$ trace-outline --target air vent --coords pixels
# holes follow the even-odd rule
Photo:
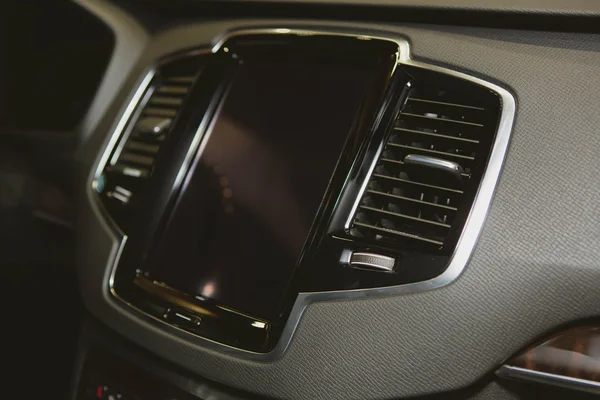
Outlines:
[[[499,101],[495,93],[474,86],[442,88],[437,85],[417,84],[413,86],[396,120],[374,169],[352,221],[350,233],[355,237],[376,241],[425,248],[433,252],[446,248],[455,243],[464,225],[485,168],[497,127]]]
[[[118,212],[125,211],[125,205],[129,205],[139,200],[147,181],[152,177],[155,164],[161,152],[175,133],[177,121],[192,87],[201,69],[201,57],[183,57],[160,64],[155,71],[154,75],[145,90],[137,107],[130,118],[119,141],[101,175],[96,181],[95,186],[114,218],[120,220],[127,219]]]
[[[155,78],[153,87],[149,90],[148,97],[139,117],[133,126],[129,135],[119,147],[113,156],[110,171],[137,178],[147,178],[151,173],[155,158],[167,136],[196,77],[196,73],[190,74],[178,74],[176,70],[169,75],[163,74]]]

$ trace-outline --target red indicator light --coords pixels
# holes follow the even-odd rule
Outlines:
[[[102,399],[103,397],[103,387],[99,385],[96,390],[96,396],[98,399]]]

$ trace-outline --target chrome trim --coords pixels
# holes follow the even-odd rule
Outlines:
[[[415,154],[408,154],[404,159],[405,164],[413,163],[436,168],[441,168],[449,171],[455,173],[462,174],[462,167],[458,164],[454,162],[446,160],[428,156]]]
[[[385,146],[384,140],[379,143],[379,144],[374,156],[373,160],[367,172],[366,177],[363,182],[360,188],[353,205],[344,225],[344,229],[348,232],[351,228],[354,217],[357,212],[363,197],[368,187],[368,184],[375,171],[377,165]]]
[[[340,264],[347,265],[349,265],[353,252],[351,249],[344,249],[341,254],[340,257]]]
[[[112,261],[109,283],[110,291],[115,298],[136,310],[145,318],[162,322],[167,330],[178,333],[180,337],[199,345],[227,353],[234,356],[256,361],[272,361],[282,356],[289,344],[304,311],[310,303],[321,301],[364,299],[384,296],[401,295],[440,288],[454,281],[463,271],[469,259],[484,222],[500,172],[509,142],[516,106],[514,98],[508,91],[496,85],[464,73],[410,59],[409,42],[401,36],[392,34],[388,37],[376,36],[366,36],[355,33],[341,32],[334,29],[312,30],[280,28],[246,29],[231,31],[215,38],[212,52],[217,52],[227,40],[235,36],[254,34],[279,34],[324,35],[354,37],[369,40],[382,40],[391,41],[399,45],[398,65],[407,65],[438,72],[469,81],[487,88],[497,93],[502,98],[502,110],[497,133],[491,152],[489,161],[469,216],[448,267],[442,274],[437,277],[426,281],[389,287],[325,292],[299,293],[280,338],[274,349],[268,353],[257,353],[233,347],[191,334],[144,313],[118,296],[113,289],[115,271],[124,245],[127,238],[108,215],[107,219],[112,228],[114,239],[121,240],[116,256]],[[142,86],[148,79],[143,79],[141,86],[136,91],[141,96],[133,96],[113,132],[97,164],[88,186],[89,195],[102,210],[102,205],[92,183],[99,175],[120,135],[145,90]],[[209,127],[205,117],[200,125],[177,179],[177,185],[181,185],[187,169],[195,154],[204,130]],[[375,164],[381,150],[381,145],[373,163]],[[366,187],[366,183],[362,187],[361,195]],[[371,176],[373,165],[366,180]]]
[[[135,91],[115,128],[100,159],[97,164],[93,176],[93,181],[97,181],[109,160],[110,154],[121,138],[126,139],[125,136],[121,135],[135,112],[137,110],[137,114],[141,113],[141,106],[138,110],[138,106],[156,73],[155,69],[151,68],[147,72]],[[132,129],[128,129],[129,132]]]
[[[351,228],[352,222],[355,216],[360,205],[362,199],[367,189],[370,180],[374,173],[376,167],[385,147],[385,141],[383,140],[379,142],[379,143],[370,166],[367,172],[366,177],[363,182],[359,190],[358,194],[356,198],[349,214],[344,225],[344,229],[348,232]],[[400,60],[403,53],[403,47],[400,42],[398,44],[400,49],[399,54],[399,58]],[[411,88],[411,82],[409,81],[405,86],[405,88]],[[408,44],[406,41],[406,47],[405,51],[408,51]]]
[[[590,392],[596,394],[600,394],[600,382],[549,373],[527,369],[525,368],[504,365],[495,373],[500,377],[512,379],[529,381],[539,383],[563,387],[569,389]]]
[[[125,129],[120,137],[115,150],[109,162],[112,167],[118,162],[124,149],[124,147],[128,140],[143,112],[145,107],[152,96],[155,88],[151,87],[149,81],[142,98],[138,102],[133,113],[125,123],[126,123]],[[153,70],[152,69],[152,79],[157,71]],[[128,122],[135,120],[136,124]]]

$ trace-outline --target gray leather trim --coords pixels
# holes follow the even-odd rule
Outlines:
[[[81,202],[80,247],[80,286],[87,307],[105,323],[142,346],[171,361],[212,380],[273,397],[307,399],[321,398],[340,399],[392,398],[449,390],[465,386],[498,366],[507,356],[557,324],[600,313],[600,185],[598,181],[600,144],[600,81],[600,36],[593,35],[415,26],[354,25],[318,22],[244,20],[183,26],[157,35],[135,68],[121,72],[129,78],[91,138],[101,143],[112,130],[126,100],[131,94],[150,61],[174,50],[209,44],[207,40],[228,29],[246,26],[305,26],[337,25],[348,29],[385,30],[409,37],[414,58],[473,73],[511,87],[518,99],[517,116],[508,155],[484,228],[470,262],[462,276],[452,284],[433,291],[375,299],[316,303],[308,307],[285,355],[276,362],[267,363],[243,360],[206,349],[151,325],[120,307],[107,293],[108,262],[118,249],[115,240],[111,238],[89,199]],[[96,154],[90,145],[81,159],[87,177]]]

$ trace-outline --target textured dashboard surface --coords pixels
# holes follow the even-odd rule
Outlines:
[[[556,325],[600,313],[600,185],[598,180],[600,144],[600,81],[600,36],[593,35],[416,26],[356,26],[352,29],[383,29],[410,38],[413,58],[429,61],[464,71],[477,71],[478,76],[496,80],[516,93],[517,113],[512,140],[494,200],[480,238],[470,262],[462,276],[449,286],[428,292],[377,299],[319,303],[309,306],[285,355],[272,363],[251,362],[211,350],[168,333],[129,313],[108,295],[108,265],[117,248],[93,203],[84,198],[81,211],[80,284],[87,307],[109,326],[155,353],[212,380],[273,397],[307,399],[320,398],[343,399],[394,398],[455,389],[466,385],[495,369],[507,356]],[[146,66],[156,56],[182,48],[208,44],[213,37],[236,26],[315,26],[332,24],[292,21],[251,21],[209,22],[177,28],[156,36],[137,65],[129,73],[128,82],[94,132],[92,144],[105,139],[121,109],[121,104],[134,88]],[[90,145],[82,150],[81,161],[87,172],[99,148]]]

